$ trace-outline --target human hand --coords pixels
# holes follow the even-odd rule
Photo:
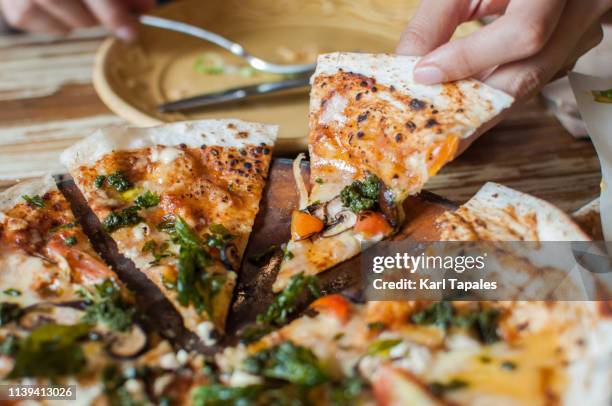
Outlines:
[[[604,14],[612,8],[611,0],[424,0],[403,33],[397,48],[397,53],[422,57],[413,72],[415,81],[427,84],[431,84],[475,77],[494,87],[509,93],[519,101],[528,99],[535,94],[547,83],[557,75],[564,75],[573,65],[577,59],[600,42],[602,38],[601,20]],[[492,15],[502,15],[496,20],[464,38],[449,41],[457,26],[463,22]],[[462,145],[461,151],[469,144],[469,140]],[[476,136],[482,133],[486,128],[478,132]]]
[[[423,56],[415,68],[414,77],[416,81],[428,84],[450,81],[475,76],[493,86],[521,99],[531,96],[558,73],[567,71],[578,58],[599,43],[602,38],[601,19],[606,12],[612,8],[612,0],[600,0],[437,0],[422,2],[416,14],[406,28],[397,47],[398,54]],[[466,37],[448,42],[459,23],[501,13],[498,19]]]
[[[133,40],[136,35],[136,16],[132,13],[141,13],[150,10],[155,4],[155,0],[0,0],[0,7],[8,23],[13,27],[34,32],[42,32],[56,34],[66,34],[74,29],[98,25],[102,25],[113,31],[115,35],[125,40]]]

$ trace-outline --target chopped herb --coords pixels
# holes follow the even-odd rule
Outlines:
[[[158,231],[162,231],[164,232],[171,233],[174,231],[175,227],[175,223],[174,219],[170,218],[171,219],[165,219],[158,223],[156,227]]]
[[[373,330],[382,330],[386,328],[386,324],[383,322],[377,321],[379,322],[374,322],[368,323],[368,329]]]
[[[126,208],[125,208],[118,212],[112,212],[107,216],[103,222],[103,225],[108,232],[113,232],[121,228],[134,226],[145,220],[138,214],[140,207],[136,206],[131,206]]]
[[[412,315],[411,319],[415,324],[430,325],[435,325],[441,328],[446,328],[451,325],[462,328],[473,330],[482,342],[486,344],[490,344],[499,340],[497,332],[497,327],[500,315],[499,310],[491,308],[480,308],[465,314],[455,314],[455,310],[449,302],[443,301],[431,304],[426,308]]]
[[[441,301],[432,304],[420,311],[412,315],[411,319],[415,324],[424,325],[435,325],[444,328],[452,321],[454,311],[452,305],[446,301]]]
[[[154,240],[149,240],[143,245],[142,250],[143,253],[151,253],[155,259],[149,263],[152,265],[159,265],[163,258],[171,257],[172,253],[168,251],[169,243],[165,241],[159,244]]]
[[[342,338],[346,335],[342,332],[335,334],[333,338],[334,341],[338,341],[342,339]]]
[[[249,262],[250,262],[254,265],[259,267],[262,266],[267,263],[279,247],[276,245],[271,245],[264,251],[258,254],[253,255],[248,258]]]
[[[260,384],[250,385],[239,387],[229,387],[215,382],[195,389],[192,403],[197,406],[262,405],[293,405],[298,406],[322,403],[337,406],[347,406],[355,404],[367,384],[361,378],[352,376],[341,380],[336,380],[327,375],[315,355],[308,349],[289,342],[285,342],[275,346],[262,350],[243,361],[242,369],[246,372],[257,375],[263,379]]]
[[[68,246],[74,246],[77,242],[77,238],[74,236],[69,236],[64,239],[64,243]]]
[[[289,341],[280,344],[260,351],[247,358],[243,363],[243,368],[247,372],[265,377],[271,379],[277,379],[286,381],[295,384],[307,386],[312,386],[323,383],[329,379],[322,369],[315,355],[308,349],[304,347],[298,346]]]
[[[45,208],[45,204],[44,200],[41,196],[37,195],[31,196],[25,195],[20,196],[25,200],[27,204],[33,207]]]
[[[482,342],[486,344],[490,344],[495,342],[501,339],[497,333],[497,329],[500,313],[497,309],[481,309],[477,314],[475,325],[473,327],[476,331],[480,338]]]
[[[503,363],[502,361],[501,367],[502,369],[510,371],[514,370],[517,368],[517,364],[511,361],[504,361]]]
[[[366,210],[373,209],[377,203],[379,192],[381,185],[380,179],[373,174],[363,181],[356,180],[352,184],[345,187],[340,193],[340,198],[344,206],[356,213]]]
[[[46,377],[52,379],[61,376],[78,374],[86,364],[85,356],[78,340],[86,335],[90,329],[89,324],[68,325],[46,324],[34,330],[27,338],[20,340],[15,358],[14,366],[7,378],[12,379],[27,377]]]
[[[225,249],[228,242],[234,238],[227,229],[223,225],[219,224],[211,224],[209,228],[211,233],[209,234],[205,234],[203,238],[205,242],[209,247],[213,247],[221,250]]]
[[[206,311],[210,315],[214,315],[213,303],[214,297],[220,292],[226,281],[226,274],[206,272],[206,268],[212,265],[212,257],[207,250],[207,246],[222,247],[218,249],[224,249],[224,241],[231,237],[225,228],[211,226],[211,231],[223,233],[221,234],[206,235],[206,242],[196,234],[182,218],[178,217],[175,221],[172,233],[172,241],[180,247],[179,253],[178,274],[176,284],[179,303],[184,306],[193,305],[198,312]]]
[[[294,254],[288,249],[288,246],[286,246],[284,250],[283,258],[289,260],[290,260],[294,258]]]
[[[16,297],[21,296],[22,292],[18,290],[13,288],[8,288],[3,291],[4,294],[12,297]]]
[[[51,231],[55,232],[56,231],[62,230],[71,229],[77,226],[76,222],[72,222],[64,224],[52,228]]]
[[[264,323],[270,323],[278,326],[286,323],[288,316],[294,313],[298,304],[298,301],[305,290],[309,291],[310,295],[316,298],[320,296],[320,289],[318,285],[316,277],[312,276],[306,276],[302,273],[291,277],[286,288],[279,294],[275,298],[268,308],[266,312],[257,316],[257,322]]]
[[[154,207],[158,205],[160,201],[160,196],[157,194],[150,191],[146,191],[145,193],[137,197],[134,202],[135,205],[142,208],[149,208]]]
[[[442,396],[448,392],[463,389],[469,386],[467,382],[459,379],[453,379],[446,383],[432,382],[434,383],[429,384],[429,388],[432,393],[436,396]]]
[[[380,339],[373,342],[368,346],[367,351],[368,355],[373,355],[384,356],[388,355],[390,349],[396,346],[403,341],[400,339]]]
[[[201,386],[194,390],[192,401],[192,405],[203,406],[219,406],[244,405],[261,404],[256,401],[258,397],[265,389],[262,385],[252,385],[237,387],[229,387],[219,384],[213,384],[211,385]]]
[[[11,322],[17,320],[21,316],[22,312],[20,306],[14,303],[0,302],[0,326],[3,326]]]
[[[104,175],[97,175],[94,181],[94,186],[99,189],[100,188],[104,185],[104,183],[106,180],[106,176]]]
[[[98,284],[94,285],[93,293],[82,291],[83,295],[88,299],[89,303],[85,310],[85,314],[82,319],[84,322],[92,324],[101,323],[105,325],[109,328],[116,331],[126,331],[131,327],[135,310],[123,300],[120,289],[112,279],[108,279]]]
[[[323,184],[324,182],[322,178],[316,178],[315,181],[318,184]]]
[[[605,103],[612,103],[612,89],[606,89],[608,90],[598,91],[592,91],[592,93],[596,102]]]
[[[114,174],[108,175],[106,179],[109,185],[116,189],[119,192],[124,192],[134,187],[125,174],[121,171],[116,171]]]

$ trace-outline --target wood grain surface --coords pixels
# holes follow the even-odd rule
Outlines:
[[[0,36],[0,190],[14,184],[18,180],[42,175],[47,172],[62,172],[58,160],[59,153],[78,139],[87,135],[100,127],[124,122],[108,110],[95,94],[90,79],[94,53],[106,35],[102,30],[91,30],[61,39],[56,39],[35,35]],[[443,169],[427,186],[428,190],[460,203],[468,199],[487,181],[495,181],[545,199],[570,212],[599,195],[600,167],[592,144],[587,140],[576,140],[564,130],[540,100],[536,99],[515,111],[504,121],[475,143],[467,152]]]

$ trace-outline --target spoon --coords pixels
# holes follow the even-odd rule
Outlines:
[[[144,25],[165,29],[193,36],[215,44],[225,49],[233,54],[246,60],[250,66],[257,70],[267,72],[278,74],[294,74],[312,71],[316,68],[316,64],[306,64],[286,65],[271,63],[255,56],[246,51],[243,46],[220,35],[192,25],[177,21],[149,15],[141,15],[138,20]]]

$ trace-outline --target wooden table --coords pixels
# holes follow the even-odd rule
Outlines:
[[[0,36],[0,190],[10,186],[18,180],[38,176],[49,171],[57,173],[61,171],[57,156],[63,149],[100,127],[124,123],[122,119],[111,113],[98,98],[91,84],[91,69],[95,52],[106,34],[100,30],[92,30],[62,39],[54,39],[37,35]],[[427,185],[427,189],[457,202],[465,202],[487,181],[494,181],[543,198],[568,211],[575,210],[599,195],[600,167],[591,141],[574,139],[565,131],[539,100],[533,100],[476,142],[467,152],[445,168]]]

